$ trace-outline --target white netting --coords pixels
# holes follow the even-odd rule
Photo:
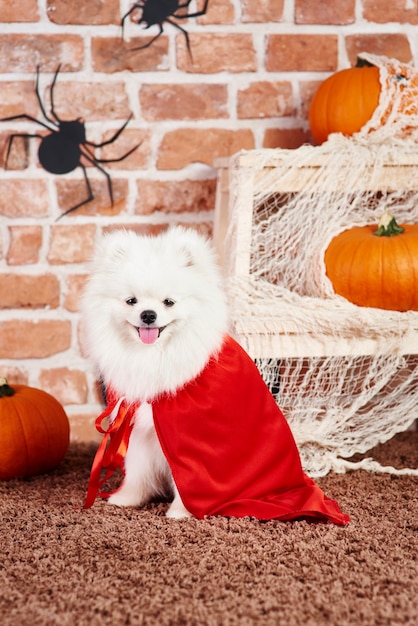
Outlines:
[[[226,242],[227,285],[235,335],[257,362],[264,377],[289,421],[300,449],[305,470],[312,476],[324,475],[331,469],[340,471],[357,466],[346,460],[356,453],[363,453],[409,427],[418,417],[418,312],[395,312],[356,306],[336,295],[325,273],[324,253],[332,238],[347,228],[377,223],[384,210],[390,209],[400,223],[418,223],[418,146],[415,135],[418,130],[418,110],[402,114],[402,99],[408,91],[408,76],[404,64],[392,72],[394,62],[373,56],[374,64],[381,64],[382,95],[379,110],[356,137],[347,138],[335,133],[319,148],[307,145],[295,150],[266,150],[243,152],[234,157],[230,166],[230,221]],[[395,468],[382,468],[372,460],[366,460],[359,466],[393,472]],[[379,126],[375,121],[384,117],[386,124]],[[404,470],[418,475],[418,469]]]

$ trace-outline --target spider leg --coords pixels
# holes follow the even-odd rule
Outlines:
[[[54,118],[58,124],[61,122],[56,113],[55,114],[54,95],[53,97],[55,85],[61,68],[61,64],[59,64],[55,73],[52,83],[51,83],[49,91],[50,93],[51,113]]]
[[[81,151],[82,155],[94,166],[102,172],[107,179],[108,191],[112,207],[114,204],[113,193],[110,175],[100,164],[100,160],[96,159],[92,153],[83,145],[84,150]],[[85,176],[87,180],[87,174],[84,167],[80,162],[80,166],[84,169]]]
[[[4,167],[4,169],[7,169],[8,162],[11,150],[12,144],[15,138],[19,137],[24,138],[33,138],[37,137],[42,139],[44,137],[41,135],[37,134],[17,133],[16,133],[9,136],[8,141],[6,156]]]
[[[88,145],[97,148],[99,148],[114,142],[120,135],[126,127],[133,116],[132,112],[127,120],[124,123],[115,133],[110,139],[98,144],[88,141],[84,143]]]
[[[105,176],[107,180],[108,191],[111,203],[111,206],[115,205],[114,204],[113,192],[111,180],[109,173],[102,167],[100,165],[95,158],[92,162],[94,166],[102,172]]]
[[[193,13],[189,13],[184,15],[176,15],[176,13],[179,9],[186,8],[190,5],[191,0],[187,0],[184,4],[180,4],[173,15],[176,19],[185,19],[193,17],[198,17],[203,15],[206,14],[207,8],[209,1],[210,0],[205,0],[205,3],[202,9]]]
[[[141,142],[132,148],[127,152],[121,156],[116,158],[103,159],[101,158],[95,158],[96,163],[106,163],[119,162],[123,160],[129,156],[131,154],[140,146],[142,142]]]
[[[29,115],[25,114],[20,114],[22,115],[19,115],[3,118],[0,119],[0,122],[4,122],[16,120],[21,119],[25,119],[39,124],[48,130],[52,132],[56,132],[55,128],[50,128],[48,125],[41,121]]]
[[[40,68],[41,67],[37,66],[37,73],[35,89],[36,94],[41,111],[45,119],[56,126],[59,121],[56,117],[53,111],[53,107],[51,108],[51,112],[55,119],[51,119],[48,115],[45,108],[40,95],[39,88],[39,84]],[[59,65],[54,77],[51,89],[55,83],[60,67]],[[51,96],[52,98],[52,91]]]
[[[142,46],[136,47],[131,49],[130,51],[134,51],[147,48],[157,39],[162,35],[163,31],[163,27],[160,23],[159,25],[159,29],[160,27],[159,33],[153,37],[150,41]]]
[[[0,119],[0,122],[5,121],[11,121],[15,120],[24,119],[34,122],[42,126],[46,129],[51,132],[56,132],[54,128],[50,128],[48,125],[41,121],[40,121],[33,117],[26,114],[19,115],[8,117]],[[9,136],[7,150],[5,162],[5,169],[7,169],[7,165],[13,141],[15,137],[26,137],[31,138],[35,137],[43,139],[43,136],[38,134],[19,133],[15,133]]]
[[[172,21],[171,21],[167,16],[166,21],[181,31],[184,35],[186,40],[186,44],[189,56],[191,60],[192,62],[193,60],[190,44],[189,36],[186,30],[183,28],[178,24]]]
[[[57,221],[63,217],[74,211],[84,205],[88,203],[94,199],[94,195],[91,186],[90,182],[88,178],[86,169],[84,165],[80,163],[80,167],[82,168],[87,188],[88,192],[88,196],[86,199],[67,210],[58,217]],[[106,172],[102,171],[108,176]],[[113,199],[112,201],[112,207],[113,205]]]
[[[140,146],[142,142],[136,145],[120,157],[114,158],[103,159],[101,158],[97,158],[89,148],[87,144],[83,144],[84,151],[82,152],[84,156],[89,159],[91,163],[95,164],[100,163],[105,163],[120,162],[131,154]],[[107,141],[104,145],[106,145]]]
[[[122,34],[122,40],[124,36],[124,28],[125,20],[137,9],[145,7],[143,2],[141,3],[134,3],[128,11],[122,18],[121,22]]]

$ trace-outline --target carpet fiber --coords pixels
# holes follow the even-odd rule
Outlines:
[[[319,626],[323,624],[349,626],[418,624],[418,478],[403,476],[377,475],[359,471],[342,475],[331,474],[317,481],[328,495],[336,499],[352,521],[347,527],[305,522],[260,522],[248,519],[167,520],[164,515],[167,504],[157,502],[144,509],[118,509],[98,500],[90,510],[81,510],[95,448],[84,444],[72,444],[66,458],[57,470],[47,475],[0,483],[0,623],[4,626],[36,626],[203,625],[217,626],[254,625]],[[418,467],[418,431],[401,434],[373,451],[373,456],[382,463]]]

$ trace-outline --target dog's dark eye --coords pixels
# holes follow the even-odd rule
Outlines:
[[[166,307],[170,307],[174,306],[175,302],[175,301],[169,298],[166,298],[163,302],[163,303]]]
[[[133,297],[132,298],[128,298],[125,302],[127,302],[125,303],[131,306],[135,305],[137,302],[137,298]]]

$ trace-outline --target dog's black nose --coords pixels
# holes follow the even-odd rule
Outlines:
[[[141,321],[145,324],[149,325],[155,323],[155,322],[157,318],[157,314],[155,311],[151,310],[145,310],[141,312],[140,317]]]

